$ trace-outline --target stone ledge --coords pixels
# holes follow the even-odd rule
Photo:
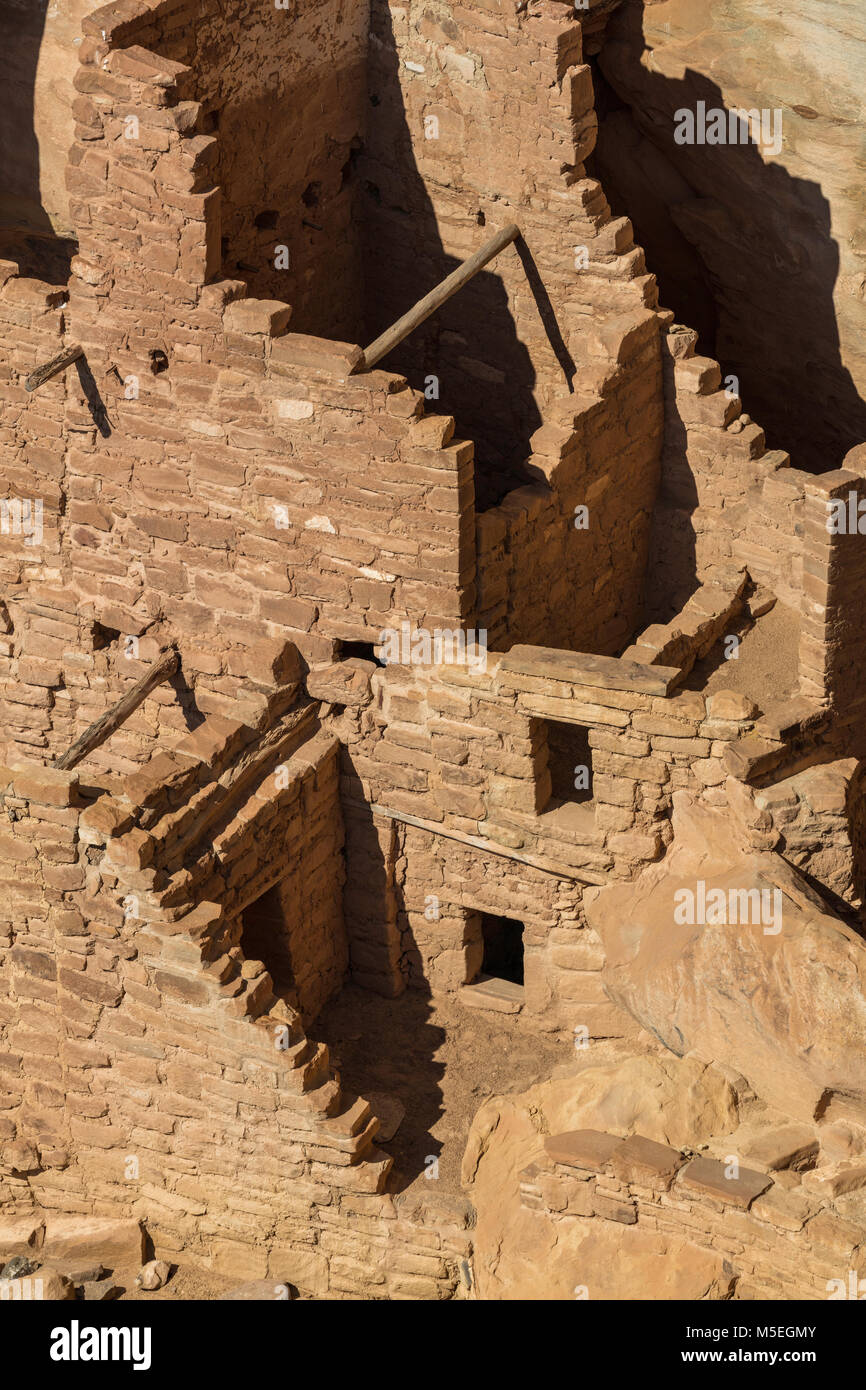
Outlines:
[[[580,1168],[599,1173],[607,1172],[612,1156],[625,1144],[624,1140],[614,1135],[590,1129],[562,1133],[545,1138],[544,1147],[550,1159],[556,1164],[568,1167]]]
[[[621,1182],[668,1190],[684,1160],[683,1154],[673,1147],[653,1141],[638,1135],[631,1135],[611,1153],[611,1167],[614,1174]]]
[[[666,696],[680,677],[680,668],[641,664],[616,658],[534,646],[516,645],[502,659],[500,665],[500,684],[509,687],[508,677],[510,673],[605,689],[620,690],[649,695]]]
[[[678,1185],[685,1188],[693,1188],[700,1194],[745,1210],[772,1185],[772,1179],[767,1174],[741,1167],[736,1178],[725,1177],[727,1164],[715,1159],[699,1157],[691,1160],[681,1171],[678,1178]]]
[[[356,368],[362,357],[362,350],[358,345],[307,335],[292,333],[285,334],[275,341],[271,349],[270,366],[272,370],[294,373],[308,371],[318,372],[345,381]]]
[[[223,326],[227,332],[246,333],[276,338],[283,334],[291,318],[292,310],[291,306],[280,301],[248,298],[234,300],[226,305],[223,315]]]

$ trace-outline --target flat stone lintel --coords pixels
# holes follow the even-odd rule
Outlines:
[[[499,681],[507,687],[509,673],[610,690],[622,690],[653,696],[666,696],[682,674],[678,667],[651,665],[615,658],[535,646],[516,645],[500,660]]]

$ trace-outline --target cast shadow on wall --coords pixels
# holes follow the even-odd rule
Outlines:
[[[429,987],[415,970],[415,984],[408,987],[404,973],[414,955],[411,933],[407,931],[401,891],[395,883],[395,824],[384,835],[363,795],[363,787],[347,750],[343,753],[344,803],[346,874],[343,892],[343,910],[349,948],[349,973],[342,990],[327,1004],[307,1033],[312,1039],[327,1042],[344,1091],[372,1099],[374,1113],[378,1096],[394,1097],[406,1111],[393,1137],[380,1142],[395,1164],[388,1190],[401,1192],[429,1169],[442,1152],[442,1142],[431,1134],[444,1112],[442,1081],[446,1067],[440,1059],[446,1038],[444,1029],[433,1022]]]
[[[427,393],[428,411],[454,415],[458,437],[474,441],[476,508],[480,512],[498,504],[509,491],[534,481],[524,467],[532,451],[531,438],[543,420],[533,393],[538,373],[515,322],[497,263],[480,273],[381,362],[381,368],[405,374],[413,387]],[[371,72],[369,130],[365,154],[356,161],[360,217],[364,238],[365,318],[368,341],[372,341],[461,263],[444,251],[434,203],[419,169],[399,78],[400,56],[388,17]],[[529,247],[523,238],[500,254],[500,259],[517,254],[545,331],[569,390],[575,369]],[[487,226],[481,207],[475,211],[474,249],[480,248],[496,228]],[[455,206],[455,216],[473,216]]]
[[[690,67],[677,79],[640,60],[648,50],[644,37],[644,4],[637,0],[621,9],[612,24],[614,40],[607,57],[604,45],[593,68],[600,116],[599,142],[590,169],[602,182],[614,213],[629,215],[649,266],[659,279],[661,304],[674,310],[678,320],[700,331],[698,351],[719,360],[724,376],[737,376],[744,409],[765,429],[769,447],[789,451],[793,466],[817,473],[840,467],[847,451],[866,439],[866,404],[843,361],[834,295],[840,268],[839,249],[832,233],[831,207],[818,182],[793,176],[784,166],[785,146],[765,161],[755,143],[675,144],[676,112],[705,104],[706,113],[727,108],[720,86]],[[782,141],[790,108],[778,108]],[[768,130],[775,133],[775,112],[768,112]]]
[[[0,257],[17,261],[22,275],[46,280],[55,284],[65,284],[69,278],[71,257],[75,252],[75,241],[57,235],[41,200],[39,144],[34,124],[35,82],[50,0],[0,0],[0,35],[5,67],[3,93],[0,109]]]

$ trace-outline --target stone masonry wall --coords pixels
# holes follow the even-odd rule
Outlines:
[[[330,855],[340,852],[334,739],[297,741],[296,725],[277,722],[258,744],[253,730],[213,715],[175,755],[158,754],[114,796],[84,796],[77,775],[37,767],[0,772],[9,833],[4,836],[2,1066],[2,1206],[5,1217],[51,1210],[143,1218],[159,1252],[246,1277],[269,1276],[330,1297],[455,1297],[467,1288],[464,1264],[471,1252],[466,1204],[445,1212],[380,1194],[391,1163],[371,1145],[378,1124],[365,1101],[343,1094],[330,1072],[327,1049],[307,1042],[298,1014],[277,994],[262,962],[246,958],[238,943],[237,911],[297,854],[313,873],[320,864],[318,815],[331,823]],[[211,845],[192,872],[167,870],[200,835]],[[246,772],[227,799],[219,780],[247,742]],[[201,896],[204,882],[225,896],[221,905]]]
[[[647,273],[627,219],[614,219],[598,184],[582,175],[596,129],[589,67],[581,63],[581,27],[563,6],[536,0],[516,15],[503,5],[373,7],[369,82],[374,111],[361,161],[363,221],[368,239],[368,322],[372,338],[508,219],[520,225],[522,238],[386,359],[408,372],[413,385],[430,390],[476,445],[479,619],[495,648],[544,636],[551,644],[615,652],[627,643],[638,621],[661,434],[659,339],[654,278]],[[578,504],[590,510],[588,529],[574,527]],[[411,246],[405,237],[406,215],[413,217]]]
[[[547,1137],[542,1156],[521,1174],[521,1201],[529,1210],[544,1211],[550,1220],[587,1228],[630,1226],[647,1239],[645,1251],[658,1253],[672,1237],[689,1243],[679,1256],[688,1269],[688,1245],[709,1286],[709,1298],[808,1300],[827,1299],[831,1279],[841,1283],[847,1297],[849,1269],[862,1273],[861,1226],[836,1207],[833,1183],[820,1182],[820,1173],[806,1173],[759,1171],[741,1166],[734,1177],[728,1163],[710,1155],[694,1156],[635,1134],[625,1138],[589,1129]],[[574,1270],[574,1284],[584,1288],[583,1297],[593,1298],[593,1274],[606,1284],[604,1273],[590,1267]]]
[[[214,629],[242,644],[291,629],[307,654],[329,655],[336,641],[376,634],[389,614],[445,620],[462,618],[473,606],[471,444],[451,443],[453,425],[446,417],[420,422],[422,401],[397,377],[380,371],[349,380],[358,349],[284,332],[291,312],[284,303],[246,300],[242,281],[205,283],[218,273],[220,190],[213,182],[219,137],[198,133],[202,105],[189,99],[190,70],[137,48],[110,50],[114,30],[99,16],[90,21],[78,82],[89,122],[73,153],[70,173],[81,240],[71,291],[72,330],[85,347],[110,424],[107,433],[83,429],[66,461],[76,585],[113,612],[103,621],[131,633],[161,612],[176,635],[207,640]],[[133,114],[139,122],[139,140],[124,138],[124,122]],[[154,374],[153,352],[166,356],[167,369]],[[347,467],[356,481],[352,491],[344,488]]]
[[[582,887],[572,880],[545,873],[517,861],[441,839],[412,825],[398,825],[400,857],[396,870],[400,909],[398,920],[404,937],[409,987],[448,991],[472,980],[480,968],[482,951],[478,914],[484,912],[517,920],[523,927],[524,969],[524,1003],[521,1017],[531,1028],[572,1029],[586,1028],[588,1037],[622,1037],[631,1021],[610,1003],[600,983],[604,954],[597,934],[586,923],[581,909]],[[431,894],[435,899],[435,916],[430,913]]]
[[[355,342],[362,329],[362,251],[353,213],[355,182],[351,177],[352,161],[362,139],[366,115],[366,46],[369,17],[366,0],[325,0],[279,7],[238,0],[215,7],[204,0],[190,0],[153,46],[161,56],[187,65],[194,72],[204,128],[218,131],[218,153],[214,176],[221,189],[221,258],[223,275],[244,280],[252,296],[291,302],[296,330]],[[289,264],[275,265],[279,246],[285,247]]]
[[[539,648],[518,647],[506,656],[490,658],[484,674],[457,667],[390,666],[372,678],[376,698],[366,730],[348,750],[353,773],[345,782],[347,793],[454,834],[485,840],[582,882],[599,883],[611,875],[626,877],[662,852],[670,790],[719,787],[726,775],[720,761],[727,745],[754,725],[743,697],[672,692],[678,670]],[[593,802],[551,802],[545,720],[587,727],[593,767]]]
[[[392,1162],[373,1146],[378,1123],[364,1098],[344,1095],[326,1052],[303,1031],[352,967],[356,981],[382,991],[459,988],[478,964],[477,914],[519,915],[526,932],[526,1011],[536,1026],[621,1035],[600,984],[601,948],[581,917],[584,887],[633,877],[669,844],[671,793],[684,789],[735,812],[762,848],[779,832],[748,781],[772,778],[794,753],[812,760],[827,700],[863,724],[853,698],[862,620],[860,551],[826,535],[827,487],[860,485],[856,473],[807,483],[774,454],[658,299],[626,219],[613,219],[598,183],[583,176],[595,129],[580,29],[565,5],[533,0],[519,13],[479,0],[460,10],[374,3],[368,56],[365,6],[327,0],[265,15],[236,0],[217,14],[198,0],[118,0],[85,20],[67,186],[80,243],[68,292],[0,266],[0,345],[6,349],[0,502],[44,501],[42,543],[0,526],[0,693],[7,766],[0,767],[0,925],[1,1203],[13,1215],[46,1208],[145,1218],[160,1251],[336,1296],[459,1298],[470,1288],[471,1212],[385,1191]],[[676,692],[704,637],[743,599],[737,564],[772,574],[754,534],[776,499],[785,554],[779,589],[802,605],[801,675],[807,713],[766,715],[733,693]],[[360,347],[316,333],[374,336],[506,220],[523,239],[394,359],[404,371],[359,371]],[[428,628],[488,628],[488,670],[341,663],[341,643],[371,643],[401,622]],[[44,768],[171,643],[180,647],[181,678],[153,694],[111,744],[70,775]],[[553,797],[551,722],[585,731],[593,773],[591,801]],[[630,660],[613,659],[639,632],[660,457],[665,494],[657,512],[652,615],[664,620],[696,591],[689,632],[644,630]],[[66,342],[82,343],[87,360],[28,399],[22,378]],[[284,933],[272,961],[250,921],[269,892],[279,892]],[[274,97],[304,111],[301,131],[257,133]],[[438,381],[444,415],[424,414],[429,375]],[[290,268],[272,276],[266,257],[284,239]],[[360,112],[361,56],[374,100]]]
[[[490,912],[519,919],[525,925],[525,1011],[533,1026],[573,1028],[585,1024],[595,1036],[621,1035],[622,1025],[600,985],[601,952],[582,915],[581,900],[585,886],[631,876],[660,856],[670,837],[671,793],[686,788],[712,804],[727,805],[728,751],[755,728],[753,704],[733,692],[673,694],[678,669],[536,648],[516,647],[506,656],[489,656],[486,673],[457,666],[388,666],[371,674],[372,703],[339,731],[344,747],[342,794],[347,824],[347,926],[354,978],[386,995],[407,987],[453,990],[472,979],[478,968],[474,913]],[[547,720],[586,728],[592,768],[592,800],[553,799]],[[438,916],[429,916],[430,894],[435,898]]]
[[[769,582],[782,599],[798,608],[801,591],[795,505],[802,494],[787,495],[789,456],[779,451],[765,451],[763,431],[742,408],[742,401],[727,379],[723,382],[718,362],[695,355],[696,332],[669,322],[663,342],[665,427],[660,493],[654,521],[647,614],[658,621],[668,621],[700,582],[712,582],[716,568],[746,563],[756,582]],[[769,546],[764,511],[773,513],[773,545]],[[760,512],[759,525],[751,525]]]
[[[861,446],[846,457],[846,467],[811,480],[806,486],[804,510],[805,553],[804,566],[805,603],[801,624],[799,656],[801,693],[815,699],[829,699],[851,740],[850,749],[860,758],[866,753],[866,744],[862,732],[864,698],[861,673],[866,640],[866,559],[860,526],[866,507],[866,481],[853,470],[866,462],[866,450]]]
[[[62,508],[66,427],[64,382],[58,378],[46,385],[38,395],[25,393],[23,381],[36,365],[56,355],[62,347],[68,297],[66,288],[18,275],[15,263],[0,261],[0,379],[4,396],[0,425],[3,465],[0,480],[0,501],[8,505],[0,517],[0,571],[5,595],[34,579],[44,578],[45,565],[58,566],[59,519]],[[41,539],[34,530],[41,511]]]

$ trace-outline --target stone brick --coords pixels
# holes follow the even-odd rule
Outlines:
[[[551,1161],[564,1166],[582,1168],[595,1172],[607,1171],[615,1155],[625,1142],[616,1136],[593,1130],[579,1130],[545,1138],[545,1149]]]
[[[747,1209],[753,1201],[770,1187],[772,1180],[766,1175],[740,1166],[737,1176],[726,1177],[727,1164],[710,1158],[694,1158],[679,1172],[678,1183],[683,1189],[694,1189],[725,1204]]]

